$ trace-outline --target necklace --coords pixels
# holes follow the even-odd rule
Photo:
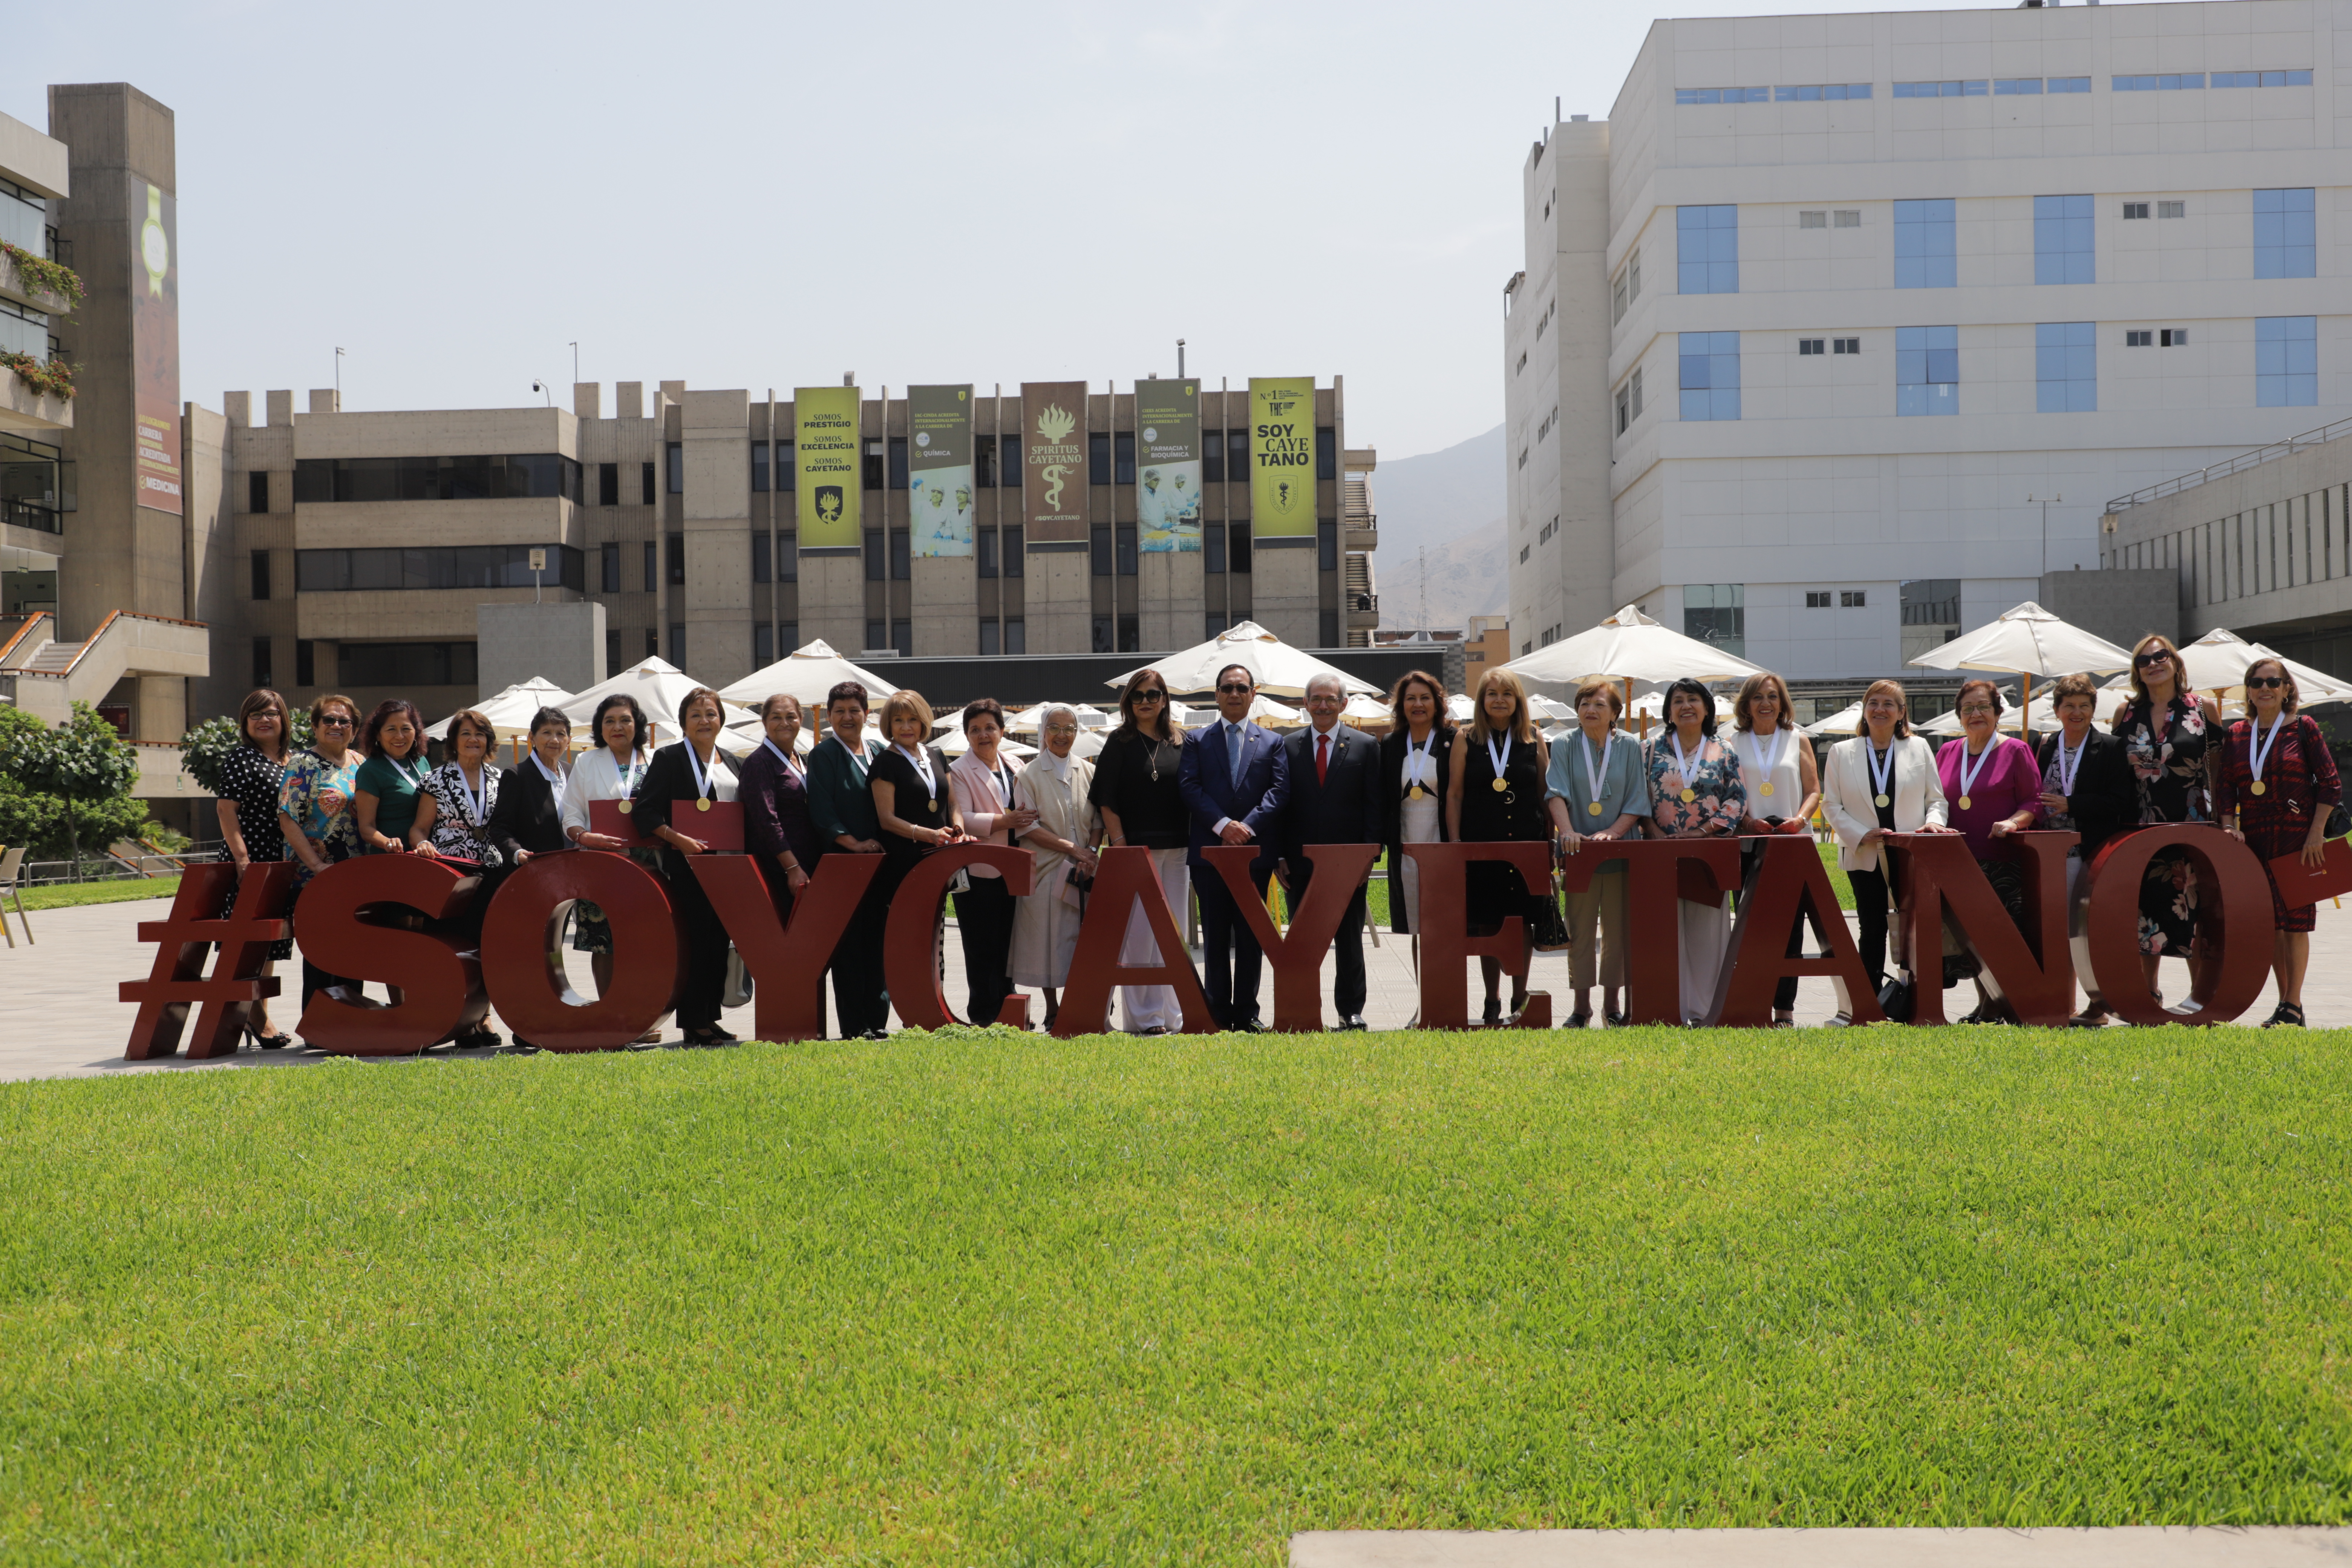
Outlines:
[[[2283,730],[2285,715],[2283,710],[2272,724],[2268,742],[2263,740],[2259,718],[2254,720],[2250,736],[2250,758],[2252,779],[2250,788],[2252,794],[2259,796],[2266,793],[2268,788],[2262,776],[2266,762]]]

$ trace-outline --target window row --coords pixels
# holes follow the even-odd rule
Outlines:
[[[1897,327],[1895,342],[1896,413],[1900,416],[1951,416],[1959,413],[1960,368],[1956,325]],[[2036,409],[2042,414],[2097,411],[2096,322],[2059,322],[2035,325]],[[1678,333],[1679,413],[1685,421],[1728,421],[1740,419],[1741,348],[1737,331]],[[2315,406],[2317,401],[2316,317],[2256,318],[2255,346],[2256,406]],[[1621,436],[1640,414],[1638,372],[1617,393],[1616,430]],[[2125,347],[2150,346],[2151,336],[2160,336],[2161,347],[2186,346],[2189,330],[2126,330]],[[1821,355],[1825,339],[1799,338],[1800,356]],[[1861,338],[1832,339],[1837,353],[1861,353]]]
[[[1873,95],[1871,83],[1816,84],[1774,87],[1676,89],[1675,100],[1679,104],[1741,103],[1780,101],[1830,101],[1870,99]]]
[[[494,456],[299,458],[295,464],[294,500],[298,504],[320,502],[555,498],[582,500],[582,466],[576,459],[555,454]]]
[[[585,553],[571,546],[477,545],[439,547],[309,549],[296,551],[296,586],[301,592],[526,588],[537,585],[585,592]],[[545,567],[536,574],[530,566],[532,550],[545,550]]]
[[[1916,198],[1893,202],[1894,287],[1904,289],[1958,287],[1957,209],[1955,198]],[[2254,275],[2257,279],[2316,277],[2315,191],[2308,187],[2254,190],[2251,237]],[[2096,281],[2095,197],[2086,193],[2033,197],[2034,282],[2038,285],[2087,284]],[[1738,205],[1717,204],[1676,207],[1677,288],[1683,295],[1739,292]],[[1829,210],[1799,209],[1800,228],[1828,227]],[[2186,216],[2186,200],[2156,202],[2157,216],[2167,218]],[[1861,209],[1838,209],[1834,214],[1837,227],[1860,227]],[[2149,202],[2123,202],[2125,220],[2148,218]],[[1622,321],[1628,291],[1620,279],[1613,315]]]
[[[2052,78],[1985,79],[1894,81],[1890,94],[1896,99],[1962,98],[1989,96],[2088,94],[2094,79],[2086,75]],[[1678,106],[1804,101],[1866,100],[1873,98],[1873,84],[1865,82],[1771,87],[1677,88],[1674,92]],[[2215,89],[2309,86],[2314,82],[2311,69],[2210,72],[2210,86]],[[2111,91],[2204,89],[2210,83],[2206,73],[2112,75]]]
[[[2303,86],[2313,85],[2313,71],[2307,69],[2211,72],[2209,85],[2215,89]],[[2195,90],[2209,87],[2208,77],[2202,73],[2166,73],[2152,75],[2118,75],[2111,78],[2111,89],[2116,91]]]
[[[1850,608],[1867,607],[1867,590],[1808,590],[1805,594],[1805,605],[1809,608],[1842,607]]]
[[[1096,485],[1135,485],[1137,467],[1134,432],[1089,432],[1088,437],[1088,483]],[[1021,447],[1018,435],[979,436],[974,440],[974,484],[981,489],[1020,487]],[[1244,428],[1202,432],[1202,479],[1204,482],[1245,481],[1248,474],[1248,431]],[[892,437],[865,442],[864,489],[908,489],[910,485],[908,437]],[[755,493],[793,491],[797,484],[794,443],[757,441],[751,445],[751,489]],[[1339,476],[1336,426],[1319,426],[1317,431],[1318,479],[1335,479]],[[618,504],[618,465],[605,464],[599,478],[604,505]],[[669,443],[669,492],[683,493],[682,444]],[[651,503],[652,464],[646,465],[646,503]]]
[[[2340,578],[2352,571],[2352,493],[2340,486],[2262,505],[2168,534],[2160,535],[2104,552],[2103,563],[2111,567],[2175,570],[2179,575],[2187,604],[2202,605]]]

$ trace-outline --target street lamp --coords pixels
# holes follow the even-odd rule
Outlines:
[[[2048,573],[2047,546],[2048,542],[2047,507],[2053,502],[2063,503],[2063,496],[2038,497],[2029,495],[2026,499],[2029,504],[2040,503],[2042,510],[2042,557],[2041,574],[2046,576]]]
[[[551,391],[543,381],[536,379],[531,383],[531,390],[541,391],[546,398],[548,406],[551,408]]]

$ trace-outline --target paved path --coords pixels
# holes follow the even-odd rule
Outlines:
[[[2352,1563],[2352,1530],[2302,1527],[2208,1529],[2143,1527],[2066,1530],[1950,1529],[1557,1531],[1507,1532],[1378,1531],[1301,1533],[1291,1540],[1292,1568],[1878,1568],[1897,1563],[1906,1568],[2311,1568]]]
[[[142,900],[33,913],[34,943],[0,948],[0,1079],[294,1063],[321,1059],[309,1052],[262,1053],[249,1048],[221,1063],[127,1063],[121,1058],[136,1007],[117,1002],[119,982],[149,974],[156,950],[136,942],[136,923],[163,917],[163,900]],[[2352,1025],[2352,916],[2323,905],[2305,994],[2306,1010],[2315,1025]],[[1383,932],[1378,947],[1367,941],[1368,1021],[1375,1029],[1404,1027],[1417,1009],[1417,987],[1406,941]],[[1537,955],[1531,985],[1552,994],[1555,1023],[1566,1017],[1571,1004],[1565,955]],[[1818,1025],[1834,1010],[1827,982],[1808,981],[1801,986],[1797,1015],[1801,1025]],[[287,994],[273,1009],[278,1026],[290,1029],[297,1016],[299,957],[279,968]],[[952,1007],[963,1005],[960,939],[951,923],[947,939],[947,994]],[[751,1038],[753,1009],[747,1005],[724,1016],[730,1031]],[[573,954],[570,963],[573,984],[584,994],[593,990],[584,957]],[[2244,1018],[2252,1023],[2267,1016],[2276,997],[2269,986]],[[2168,963],[2167,986],[2186,989],[2185,968]],[[1469,973],[1470,1006],[1475,1016],[1482,994],[1474,965]],[[1971,1004],[1964,985],[1948,997],[1955,1016]],[[1261,985],[1261,1010],[1271,1016],[1271,980]],[[1326,959],[1324,993],[1328,1010],[1334,964]]]

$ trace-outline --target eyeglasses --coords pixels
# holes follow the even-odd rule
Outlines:
[[[2135,663],[2137,667],[2146,668],[2168,662],[2172,656],[2165,650],[2151,650],[2136,656]]]
[[[350,718],[338,716],[324,716],[316,721],[316,728],[338,728],[348,729],[353,727],[355,721]]]
[[[1990,716],[1997,712],[1996,708],[1981,703],[1975,703],[1960,707],[1958,711],[1961,717]]]
[[[1156,703],[1166,700],[1167,693],[1162,690],[1153,689],[1133,693],[1131,700],[1138,704],[1149,702]]]
[[[1055,725],[1047,727],[1044,732],[1049,736],[1075,736],[1077,732],[1077,727],[1074,725]]]
[[[2249,688],[2268,689],[2280,688],[2285,684],[2284,677],[2256,677],[2249,678],[2246,683]]]
[[[1219,686],[1216,689],[1222,694],[1250,695],[1254,690],[1254,687],[1245,684],[1227,683]]]

